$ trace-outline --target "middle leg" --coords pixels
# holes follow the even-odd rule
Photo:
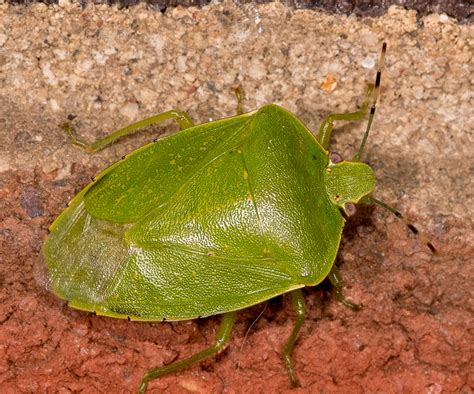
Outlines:
[[[298,334],[305,319],[306,310],[306,306],[303,294],[301,289],[298,289],[291,292],[292,302],[294,308],[296,313],[296,321],[291,333],[288,339],[283,348],[282,357],[289,374],[290,379],[292,387],[296,387],[300,386],[295,370],[293,361],[291,356]]]

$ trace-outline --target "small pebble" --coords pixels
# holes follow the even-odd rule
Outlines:
[[[137,118],[139,108],[137,103],[135,102],[130,102],[125,105],[124,105],[120,111],[120,112],[122,115],[131,119],[133,119]]]
[[[0,34],[0,47],[4,45],[7,40],[8,36],[7,38],[7,35],[3,34]]]
[[[439,21],[442,23],[449,23],[450,20],[448,16],[446,15],[448,14],[442,13],[439,17]]]
[[[61,108],[57,101],[54,99],[50,99],[50,106],[53,112],[58,112]]]
[[[375,60],[371,57],[366,57],[362,62],[362,67],[367,68],[365,69],[370,69],[374,68],[375,64]]]

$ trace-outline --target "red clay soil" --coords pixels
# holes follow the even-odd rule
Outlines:
[[[404,392],[449,393],[472,392],[474,375],[472,359],[473,351],[473,246],[463,241],[463,232],[472,231],[469,223],[461,223],[449,218],[441,218],[431,237],[441,253],[435,256],[399,222],[378,208],[361,209],[346,230],[338,262],[346,282],[346,295],[364,305],[361,311],[353,312],[339,304],[330,294],[330,285],[305,290],[308,314],[295,349],[294,358],[302,387],[291,391],[288,378],[280,357],[280,349],[292,327],[294,316],[288,297],[282,297],[244,311],[240,314],[229,346],[222,353],[184,371],[152,382],[150,392],[248,393],[373,392],[395,393]],[[219,322],[219,317],[186,322],[142,323],[111,319],[71,309],[37,284],[34,266],[41,264],[40,250],[47,233],[47,227],[68,201],[98,170],[76,166],[68,178],[57,180],[57,173],[27,172],[4,172],[0,181],[0,272],[1,294],[0,321],[0,389],[1,393],[134,392],[146,369],[184,357],[209,345]]]

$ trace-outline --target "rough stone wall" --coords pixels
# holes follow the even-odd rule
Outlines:
[[[174,8],[162,13],[142,5],[121,10],[104,5],[81,8],[64,0],[54,7],[37,4],[28,7],[0,4],[0,230],[0,386],[5,392],[84,391],[88,392],[133,391],[145,369],[183,357],[210,344],[219,319],[154,324],[119,321],[72,310],[41,289],[34,280],[34,266],[41,265],[40,250],[48,225],[74,195],[101,169],[150,139],[177,131],[172,123],[124,140],[92,157],[72,146],[59,125],[70,118],[81,135],[92,141],[126,124],[172,108],[187,110],[198,123],[233,115],[236,105],[232,87],[240,84],[245,91],[244,107],[249,110],[272,101],[292,111],[314,132],[326,113],[354,110],[360,104],[368,82],[374,81],[374,64],[384,40],[389,44],[379,105],[365,157],[378,176],[377,196],[406,213],[431,239],[441,253],[434,257],[420,240],[409,235],[404,225],[380,208],[362,209],[346,229],[338,262],[347,284],[346,294],[365,306],[355,314],[328,296],[328,286],[305,291],[309,313],[294,354],[303,392],[325,391],[330,392],[456,392],[472,390],[472,328],[473,234],[472,230],[473,28],[436,13],[417,20],[416,13],[392,7],[381,19],[334,16],[312,10],[295,10],[279,3],[237,6],[230,1],[201,8]],[[219,356],[151,384],[151,388],[173,392],[286,392],[288,381],[279,353],[284,338],[289,334],[294,318],[287,296],[241,313],[230,346]],[[349,159],[358,147],[366,123],[337,123],[333,147]]]

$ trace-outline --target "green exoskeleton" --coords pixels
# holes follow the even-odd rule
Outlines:
[[[128,126],[93,144],[88,144],[76,137],[71,127],[67,128],[75,144],[91,152],[99,150],[121,137],[153,123],[172,118],[176,119],[182,132],[153,142],[133,152],[101,173],[74,198],[51,226],[43,251],[53,293],[67,301],[71,307],[111,317],[145,321],[181,320],[222,314],[222,320],[213,345],[189,358],[147,371],[138,389],[143,393],[151,379],[176,371],[217,352],[228,343],[237,311],[285,293],[290,293],[297,317],[292,332],[283,347],[283,359],[294,387],[298,382],[291,355],[299,331],[305,318],[305,303],[301,288],[316,285],[328,277],[334,286],[337,297],[349,307],[357,308],[341,295],[342,282],[334,264],[346,218],[358,203],[380,204],[400,215],[392,208],[374,198],[375,176],[371,167],[361,161],[375,111],[386,47],[384,43],[380,57],[375,85],[369,85],[365,101],[356,112],[330,114],[324,120],[316,137],[291,113],[276,105],[267,105],[255,111],[195,126],[186,112],[173,110]],[[359,149],[351,161],[342,160],[328,151],[334,121],[355,121],[368,114],[369,121]],[[240,91],[237,91],[241,109]]]

